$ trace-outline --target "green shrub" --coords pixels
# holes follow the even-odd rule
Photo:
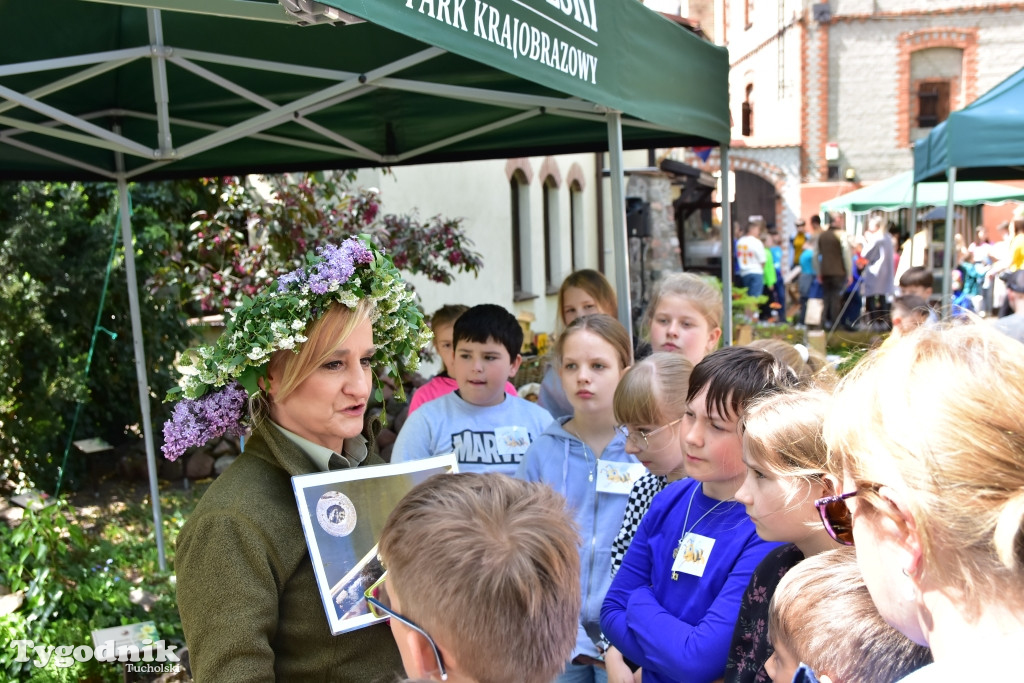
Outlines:
[[[0,525],[0,583],[14,592],[24,591],[24,603],[19,610],[0,618],[0,640],[6,649],[15,640],[32,640],[35,646],[92,645],[91,631],[141,621],[155,621],[158,636],[171,646],[184,644],[175,598],[173,571],[160,572],[149,502],[114,506],[106,512],[111,516],[92,519],[76,516],[76,509],[62,499],[39,511],[26,511],[24,518],[14,526]],[[13,647],[0,660],[0,680],[49,681],[119,681],[122,675],[120,665],[95,661],[77,662],[66,668],[58,668],[52,661],[44,668],[14,661]],[[170,559],[178,532],[200,495],[166,492],[162,493],[164,537]],[[132,591],[145,591],[152,602],[148,610],[132,601]]]

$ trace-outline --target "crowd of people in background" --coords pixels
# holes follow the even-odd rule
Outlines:
[[[781,275],[785,281],[793,283],[792,293],[799,299],[799,309],[786,319],[796,324],[827,329],[887,331],[899,329],[891,309],[918,311],[909,318],[934,317],[940,303],[935,296],[935,279],[933,268],[926,264],[928,231],[924,229],[900,245],[898,228],[880,212],[868,217],[862,234],[850,235],[844,228],[844,214],[829,215],[825,230],[818,215],[796,222],[797,234],[791,241],[792,257]],[[958,232],[954,236],[954,255],[951,285],[951,315],[957,318],[972,314],[982,317],[1002,318],[1015,313],[1006,292],[1013,273],[1024,268],[1024,215],[1019,212],[1013,220],[1001,222],[993,232],[978,225],[970,242]],[[899,299],[908,295],[920,297],[926,302],[922,308],[916,299]],[[761,217],[753,216],[750,224],[764,224]],[[747,282],[740,273],[736,284],[746,286]],[[769,238],[778,240],[776,231],[769,231]],[[737,260],[742,258],[737,241]],[[745,255],[748,262],[757,256]]]
[[[635,340],[615,317],[616,292],[599,272],[571,273],[559,290],[558,332],[537,404],[518,396],[509,384],[522,363],[523,329],[502,306],[443,307],[431,321],[442,372],[413,395],[413,410],[394,442],[392,463],[455,452],[461,475],[439,475],[417,486],[390,515],[378,548],[386,574],[366,594],[372,612],[390,618],[390,630],[375,627],[331,638],[326,630],[295,514],[284,506],[290,474],[374,464],[373,430],[363,424],[376,333],[387,328],[365,301],[354,309],[329,301],[296,353],[290,345],[272,354],[256,396],[263,406],[247,453],[210,490],[180,536],[178,573],[182,621],[198,680],[269,680],[299,676],[341,681],[419,680],[619,683],[813,681],[872,683],[994,679],[1024,664],[1024,394],[1024,355],[1014,336],[1024,327],[1024,241],[1001,254],[980,235],[963,252],[964,282],[984,288],[1003,272],[1012,314],[1005,329],[974,320],[939,322],[929,304],[934,282],[924,268],[906,268],[896,281],[896,250],[884,220],[872,217],[861,241],[848,240],[835,217],[824,231],[813,216],[794,260],[802,311],[819,286],[824,324],[841,321],[852,284],[865,301],[869,324],[893,333],[842,380],[826,360],[807,347],[774,340],[720,348],[723,295],[712,279],[688,273],[668,274],[657,284]],[[784,279],[773,235],[764,246],[759,219],[736,244],[748,293],[771,291]],[[225,557],[234,558],[232,571],[209,580]]]

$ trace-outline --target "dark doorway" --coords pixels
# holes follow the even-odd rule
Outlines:
[[[735,198],[732,215],[734,224],[741,229],[745,227],[750,216],[758,215],[763,217],[769,229],[775,228],[776,206],[777,195],[774,186],[769,182],[758,176],[748,172],[738,171],[735,174]],[[739,232],[734,232],[734,239],[739,236]]]

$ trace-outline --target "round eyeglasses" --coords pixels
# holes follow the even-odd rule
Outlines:
[[[671,422],[662,426],[647,432],[640,430],[631,431],[624,425],[618,427],[618,429],[624,436],[626,440],[626,445],[633,448],[634,450],[645,451],[649,448],[649,440],[656,435],[680,422],[684,418],[679,418]]]

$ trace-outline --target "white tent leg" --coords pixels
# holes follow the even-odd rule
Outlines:
[[[612,239],[615,262],[615,285],[618,301],[618,316],[632,339],[633,333],[630,288],[628,245],[625,217],[625,180],[622,155],[622,136],[621,115],[617,112],[611,112],[606,115],[608,134],[609,161],[611,196]]]
[[[149,399],[149,389],[145,358],[134,254],[127,182],[123,172],[118,175],[117,184],[128,291],[129,297],[132,332],[142,424],[146,451],[155,534],[158,552],[159,567],[162,572],[167,568],[164,547],[160,501],[157,479],[156,465]]]
[[[948,169],[947,174],[948,192],[947,197],[943,265],[942,304],[943,316],[947,318],[952,316],[952,277],[955,221],[954,210],[954,194],[957,172],[957,167],[953,166]],[[926,266],[931,267],[930,263]]]
[[[910,230],[910,266],[914,266],[914,251],[913,247],[914,243],[914,237],[917,231],[917,202],[918,184],[916,181],[912,183],[912,197],[909,216],[908,219]]]
[[[720,161],[722,197],[719,198],[722,206],[721,243],[721,273],[723,304],[722,333],[723,346],[731,346],[733,342],[732,295],[732,219],[731,212],[729,178],[728,145],[723,145],[720,149]]]

